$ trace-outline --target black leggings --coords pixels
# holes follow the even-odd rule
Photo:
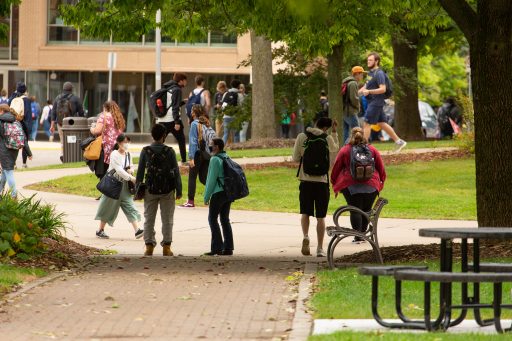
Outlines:
[[[365,212],[369,212],[370,211],[375,200],[378,195],[377,191],[370,193],[359,193],[352,195],[347,187],[342,192],[346,200],[348,205],[354,206],[360,209]],[[360,214],[351,212],[350,220],[353,229],[364,233],[367,229],[368,221],[365,217]]]
[[[183,163],[187,162],[186,149],[185,137],[184,132],[184,128],[183,123],[180,122],[180,129],[178,130],[175,129],[175,122],[162,122],[162,124],[166,127],[167,131],[167,134],[171,133],[175,138],[178,142],[180,155]]]
[[[196,187],[198,172],[199,167],[196,165],[193,167],[189,167],[188,189],[188,200],[193,202],[195,197]]]

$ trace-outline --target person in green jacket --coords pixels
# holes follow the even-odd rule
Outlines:
[[[343,79],[342,83],[346,91],[342,91],[343,101],[343,140],[345,145],[349,140],[352,129],[359,126],[358,118],[357,116],[360,110],[360,101],[358,93],[359,85],[362,81],[365,73],[364,69],[360,66],[354,66],[351,71],[353,75]]]
[[[224,178],[223,158],[229,158],[224,150],[224,141],[219,138],[214,138],[209,147],[213,156],[210,160],[204,196],[204,203],[209,206],[209,212],[208,219],[212,235],[211,244],[211,250],[203,255],[209,256],[220,255],[227,255],[229,256],[233,254],[233,239],[232,228],[230,222],[229,215],[232,202],[228,198],[223,188]],[[220,222],[222,226],[222,235],[218,220],[220,214]]]

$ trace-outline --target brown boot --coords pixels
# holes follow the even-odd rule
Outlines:
[[[173,256],[173,251],[172,253],[170,245],[163,245],[163,256]]]
[[[154,249],[154,245],[150,244],[146,244],[146,249],[144,253],[144,256],[152,256],[153,254]]]

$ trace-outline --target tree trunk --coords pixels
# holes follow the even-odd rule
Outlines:
[[[327,77],[328,85],[329,114],[330,118],[337,120],[338,124],[338,135],[339,141],[343,141],[343,102],[340,93],[342,82],[342,76],[343,46],[340,42],[338,45],[334,46],[331,54],[327,56],[328,66],[328,73]]]
[[[394,127],[398,135],[405,140],[419,140],[424,138],[422,131],[418,105],[418,54],[417,50],[418,34],[413,32],[404,32],[401,34],[397,33],[392,36],[392,44],[394,56],[394,81],[395,119]]]
[[[252,57],[251,61],[252,67],[252,133],[251,137],[255,139],[264,138],[276,138],[276,122],[274,105],[272,61],[272,57],[271,42],[263,36],[258,36],[251,31],[251,43]]]
[[[512,2],[501,0],[478,1],[478,22],[473,40],[470,41],[470,60],[473,90],[474,88],[476,175],[478,225],[482,227],[512,227],[512,182],[508,177],[512,168],[512,116],[510,111],[512,106],[510,67],[512,63],[512,27],[509,22],[512,15]]]

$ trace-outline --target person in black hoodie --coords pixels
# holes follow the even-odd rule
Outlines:
[[[157,118],[156,123],[161,124],[167,129],[167,134],[171,133],[176,139],[178,143],[182,162],[186,163],[187,160],[185,139],[183,123],[180,116],[180,107],[186,103],[182,99],[182,88],[187,85],[187,75],[180,73],[175,73],[172,80],[163,85],[167,90],[167,101],[169,108],[166,115],[160,118]]]
[[[24,82],[21,81],[17,83],[17,88],[15,92],[10,96],[7,103],[11,106],[14,99],[20,97],[23,101],[23,117],[21,122],[25,133],[27,136],[31,136],[32,122],[32,113],[31,102],[30,98],[26,95],[27,88]],[[23,148],[22,153],[23,168],[27,168],[27,161],[28,155]],[[21,111],[19,114],[21,115]]]
[[[5,123],[14,123],[17,119],[14,110],[4,103],[5,104],[0,104],[0,162],[2,173],[0,180],[0,194],[3,190],[6,183],[10,186],[11,194],[12,198],[17,198],[17,193],[14,175],[14,167],[19,153],[19,149],[15,149],[7,148],[5,131],[6,127]],[[27,154],[28,158],[32,159],[32,154],[28,144],[28,136],[24,129],[25,139],[24,137],[25,142],[22,150]],[[23,127],[23,117],[18,115],[18,120]]]
[[[175,152],[172,147],[166,146],[164,143],[167,136],[167,130],[165,126],[161,124],[157,124],[152,127],[151,134],[154,141],[151,145],[144,147],[140,155],[136,181],[136,189],[143,183],[146,185],[144,196],[144,239],[146,247],[144,256],[152,256],[156,244],[154,224],[159,205],[162,224],[162,232],[163,238],[161,243],[164,256],[172,256],[171,246],[172,240],[173,220],[176,203],[182,196],[182,184],[178,165]]]

